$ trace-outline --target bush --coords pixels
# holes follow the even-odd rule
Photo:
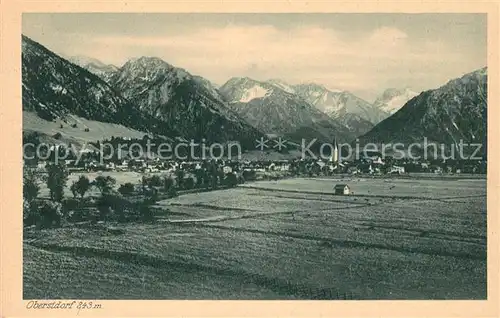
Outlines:
[[[110,193],[116,183],[115,179],[109,176],[99,176],[95,178],[95,179],[92,183],[92,185],[99,189],[102,195]]]
[[[72,199],[67,199],[63,201],[62,206],[63,204],[63,210],[64,220],[72,222],[77,222],[87,220],[90,218],[90,211],[92,210],[87,207],[91,206],[95,206],[95,201],[93,205],[89,204],[91,198],[82,199],[78,199],[70,198]]]
[[[89,132],[89,128],[85,128],[84,130],[85,132]]]
[[[24,221],[29,218],[31,210],[31,207],[29,203],[26,199],[23,199],[23,219]]]
[[[131,203],[127,200],[123,198],[120,194],[114,193],[104,193],[102,197],[97,201],[97,208],[99,212],[99,219],[102,221],[116,220],[119,221],[125,221],[127,217],[127,211],[130,211],[131,207]]]
[[[75,123],[70,126],[73,128],[77,128],[77,124]]]
[[[175,197],[177,196],[177,192],[175,188],[176,187],[172,187],[168,189],[166,193],[169,198]]]
[[[39,172],[35,169],[25,168],[23,170],[23,198],[29,203],[30,203],[37,198],[40,190],[39,182],[40,182]]]
[[[36,201],[33,201],[29,202],[25,199],[23,199],[23,222],[24,226],[27,226],[36,224],[40,221],[40,217]]]
[[[252,170],[250,171],[247,170],[243,171],[243,177],[246,181],[247,180],[251,181],[256,180],[256,171]]]
[[[246,180],[245,179],[243,176],[244,175],[238,175],[238,183],[240,184],[244,184]]]
[[[182,169],[179,169],[175,171],[177,183],[179,189],[182,189],[183,187],[183,185],[185,173]]]
[[[151,204],[157,202],[159,198],[157,189],[153,187],[151,187],[147,189],[146,190],[144,193],[145,197],[145,201],[147,204]]]
[[[110,207],[106,202],[104,199],[104,197],[100,197],[102,198],[97,202],[97,207],[99,214],[97,220],[105,221],[110,219],[112,214],[111,208]]]
[[[195,185],[195,181],[193,177],[189,177],[184,179],[184,188],[187,190],[193,189]]]
[[[238,184],[238,180],[237,176],[233,173],[227,173],[224,180],[225,185],[230,187],[234,187]]]
[[[162,185],[162,181],[159,175],[154,175],[151,177],[146,179],[146,184],[151,187],[161,187]]]
[[[124,183],[126,184],[122,184],[119,188],[118,191],[121,195],[125,196],[130,195],[134,192],[134,185],[131,183]]]
[[[68,211],[77,209],[80,205],[78,200],[74,199],[70,198],[72,199],[66,199],[62,202],[63,206],[63,211]]]
[[[169,193],[172,189],[175,190],[175,183],[173,178],[169,177],[165,177],[163,181],[164,192]]]
[[[149,205],[158,199],[158,194],[156,189],[153,188],[146,191],[146,197],[143,201],[135,202],[135,203],[128,200],[119,194],[115,193],[103,195],[97,202],[97,206],[99,213],[99,220],[104,221],[113,221],[122,222],[142,220],[149,221],[154,219],[153,212]]]
[[[92,207],[96,205],[97,201],[95,198],[89,197],[87,197],[80,200],[80,205],[83,207]]]
[[[59,202],[50,201],[46,201],[39,209],[40,213],[40,218],[44,227],[61,226],[62,217],[63,213],[62,204]]]
[[[57,140],[61,139],[62,138],[62,134],[61,133],[57,133],[53,135],[53,138]]]
[[[140,204],[137,208],[137,209],[139,213],[139,217],[144,221],[150,221],[154,219],[154,217],[152,209],[146,204]]]
[[[70,222],[78,222],[90,219],[89,214],[84,212],[88,212],[88,210],[78,208],[78,209],[68,211],[66,215],[65,216],[66,220]]]
[[[197,169],[195,170],[196,182],[196,187],[202,187],[204,185],[205,173],[202,169]]]

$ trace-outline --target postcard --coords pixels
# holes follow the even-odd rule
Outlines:
[[[2,153],[2,316],[253,316],[498,316],[498,215],[495,110],[487,105],[498,103],[498,3],[450,2],[337,2],[203,2],[187,4],[179,2],[9,2],[2,11],[2,143],[6,148]]]

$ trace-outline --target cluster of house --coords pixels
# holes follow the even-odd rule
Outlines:
[[[112,159],[100,161],[98,154],[90,155],[80,160],[72,159],[65,159],[66,166],[72,171],[121,171],[156,172],[164,171],[171,172],[179,170],[193,171],[207,167],[215,162],[216,166],[225,173],[244,171],[251,171],[260,172],[275,171],[288,172],[295,175],[307,174],[312,175],[323,174],[327,175],[340,173],[345,174],[404,174],[410,172],[455,173],[486,173],[486,161],[476,160],[424,160],[396,159],[388,157],[383,158],[372,154],[361,159],[349,161],[339,161],[337,152],[328,160],[303,159],[264,161],[207,160],[203,161],[196,161],[162,160],[158,158],[142,159]],[[38,166],[42,168],[45,163],[39,161]]]
[[[346,174],[404,174],[410,172],[451,173],[486,173],[486,161],[469,161],[463,162],[436,160],[432,161],[400,160],[383,160],[379,157],[374,159],[363,159],[355,161],[348,161],[336,162],[320,160],[301,160],[251,161],[216,160],[216,164],[225,173],[248,170],[259,172],[278,171],[296,174],[335,174],[339,173]],[[150,173],[163,171],[172,172],[179,170],[193,171],[205,167],[209,161],[163,161],[159,159],[142,159],[99,162],[95,160],[86,160],[79,163],[75,160],[64,160],[69,169],[75,171],[132,171]],[[35,163],[40,169],[45,166],[44,160]]]
[[[205,168],[210,161],[173,161],[175,160],[164,161],[157,159],[148,160],[141,159],[123,160],[116,162],[112,162],[100,163],[94,160],[84,163],[77,168],[74,161],[66,161],[67,167],[73,167],[76,169],[91,171],[125,171],[148,172],[161,172],[159,171],[173,172],[179,170],[185,170],[190,171]],[[249,170],[258,171],[288,171],[290,163],[286,161],[272,162],[243,162],[227,160],[213,160],[217,166],[221,168],[224,173],[229,173],[235,171]]]

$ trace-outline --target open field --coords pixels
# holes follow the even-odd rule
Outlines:
[[[355,195],[376,196],[404,198],[412,197],[421,198],[437,198],[486,194],[486,179],[459,179],[447,180],[446,178],[432,179],[408,178],[388,178],[344,177],[342,178],[299,178],[276,181],[261,181],[254,183],[245,184],[244,187],[264,189],[270,191],[280,190],[285,191],[291,191],[301,193],[306,192],[332,194],[334,193],[333,186],[338,183],[348,183]]]
[[[359,178],[339,180],[326,179],[292,179],[254,182],[232,189],[184,195],[156,203],[158,222],[151,224],[115,224],[112,231],[105,226],[64,228],[25,232],[24,247],[24,298],[152,299],[462,299],[486,299],[486,180],[466,179],[380,179]],[[347,196],[332,196],[334,183],[349,183],[355,195]]]

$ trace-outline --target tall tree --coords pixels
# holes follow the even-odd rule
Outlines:
[[[41,180],[40,171],[34,168],[24,167],[23,172],[23,198],[30,204],[38,197],[40,189],[40,185],[39,184]]]
[[[102,196],[103,195],[109,193],[113,188],[113,187],[116,183],[115,179],[109,176],[98,176],[91,184],[100,190]]]
[[[77,181],[72,184],[70,188],[75,197],[77,196],[75,195],[80,195],[81,198],[83,198],[86,192],[90,189],[91,183],[89,179],[87,177],[82,175]]]
[[[176,173],[177,185],[180,190],[181,189],[183,188],[184,184],[185,171],[180,167],[176,170],[175,175]]]
[[[64,189],[66,185],[68,178],[69,173],[63,161],[59,161],[58,163],[51,163],[47,164],[47,187],[49,188],[51,200],[58,202],[61,202],[64,196]]]

